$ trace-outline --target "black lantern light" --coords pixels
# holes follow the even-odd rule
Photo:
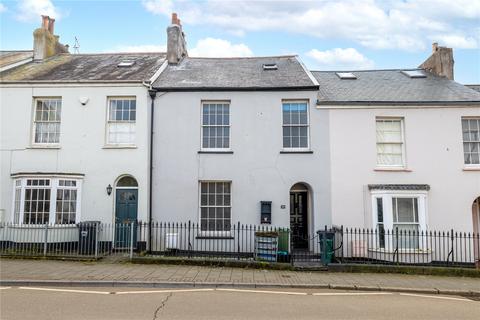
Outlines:
[[[109,184],[106,188],[107,194],[110,196],[112,192],[113,189],[111,185]]]

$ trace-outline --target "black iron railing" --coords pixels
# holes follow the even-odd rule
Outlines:
[[[208,230],[205,225],[192,222],[174,223],[155,223],[134,222],[119,224],[111,224],[96,222],[87,222],[74,225],[21,225],[5,223],[0,224],[0,254],[19,256],[63,256],[100,257],[110,255],[124,255],[132,258],[138,255],[181,257],[185,259],[214,260],[243,260],[276,262],[325,264],[336,263],[355,263],[401,265],[456,266],[471,267],[480,264],[480,234],[450,231],[424,231],[408,230],[397,228],[393,230],[353,228],[323,228],[311,235],[304,235],[302,239],[298,239],[298,235],[293,236],[288,228],[260,225],[248,225],[237,223],[227,226],[223,224],[216,230]],[[149,230],[151,230],[151,247],[148,246]]]

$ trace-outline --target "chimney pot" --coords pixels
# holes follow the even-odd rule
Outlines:
[[[55,19],[50,19],[49,17],[49,20],[48,29],[51,34],[54,34],[54,27]]]
[[[41,27],[46,30],[48,30],[49,22],[49,16],[42,15],[41,18],[42,16],[42,23]]]
[[[179,22],[178,18],[177,13],[172,13],[172,18],[171,23],[174,24],[178,25],[179,23]]]

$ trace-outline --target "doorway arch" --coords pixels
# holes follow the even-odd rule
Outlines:
[[[474,255],[475,263],[477,267],[480,267],[480,197],[478,197],[473,201],[472,208],[472,215],[473,233],[474,251]]]
[[[309,248],[310,231],[312,222],[311,217],[312,205],[310,200],[311,196],[311,192],[310,188],[306,183],[298,182],[293,185],[290,189],[290,219],[291,241],[291,246],[293,250],[308,250]]]
[[[131,232],[134,231],[134,243],[136,243],[136,225],[138,217],[138,182],[132,175],[123,175],[116,180],[115,187],[115,248],[129,247],[131,240]]]

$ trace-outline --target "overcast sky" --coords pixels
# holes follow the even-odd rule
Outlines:
[[[315,70],[339,70],[409,68],[416,67],[430,55],[432,41],[454,48],[456,80],[462,83],[480,83],[480,0],[350,0],[282,1],[198,1],[151,0],[110,1],[0,0],[0,50],[32,49],[32,31],[40,25],[40,14],[47,14],[56,19],[55,33],[59,35],[61,42],[73,46],[75,36],[79,39],[81,53],[128,51],[165,51],[166,30],[172,12],[177,12],[187,35],[189,56],[237,56],[298,54],[308,67]]]

